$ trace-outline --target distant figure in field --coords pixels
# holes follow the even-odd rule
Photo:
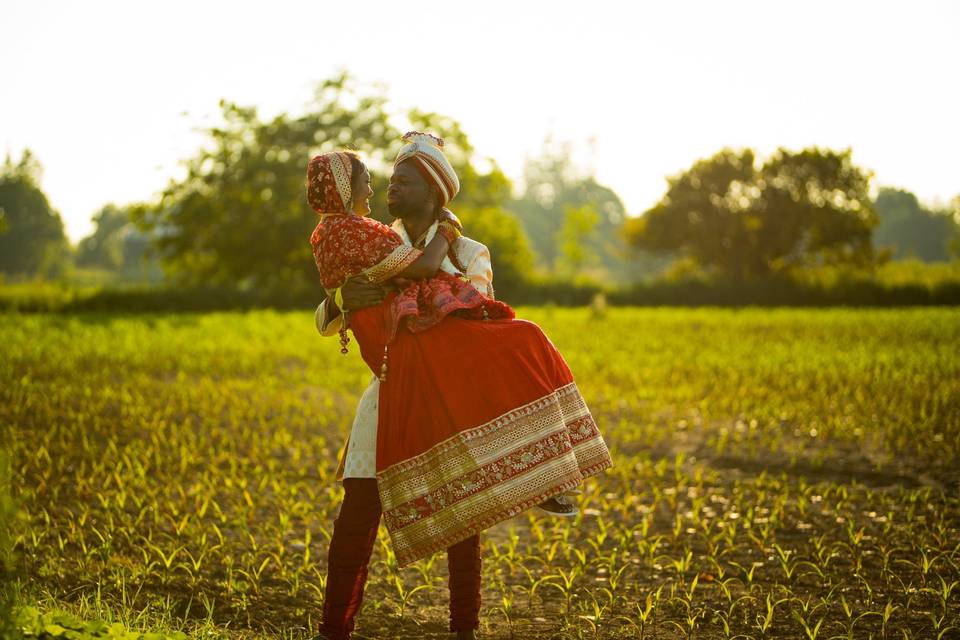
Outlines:
[[[369,218],[369,173],[356,154],[332,153],[315,157],[308,166],[308,201],[322,218],[310,239],[323,285],[342,309],[339,316],[329,303],[318,309],[318,325],[324,333],[339,332],[345,353],[351,328],[365,361],[378,378],[363,395],[338,476],[344,480],[345,496],[330,545],[327,588],[321,634],[327,639],[349,638],[362,598],[368,563],[382,512],[401,567],[445,547],[450,557],[451,629],[461,638],[475,638],[480,602],[480,557],[478,532],[537,504],[560,516],[577,512],[562,494],[612,464],[606,447],[562,357],[535,324],[515,319],[511,308],[493,298],[489,252],[479,243],[462,240],[459,222],[445,207],[460,186],[441,149],[442,141],[426,134],[409,134],[395,164],[387,203],[398,222],[391,228]],[[376,284],[394,282],[400,291],[365,288],[349,278],[359,275]]]

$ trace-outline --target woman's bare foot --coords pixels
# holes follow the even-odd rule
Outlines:
[[[560,494],[539,503],[537,507],[551,515],[559,517],[573,517],[577,515],[579,511],[575,504],[564,494]]]
[[[476,631],[472,629],[468,630],[464,630],[456,632],[456,640],[476,640]]]

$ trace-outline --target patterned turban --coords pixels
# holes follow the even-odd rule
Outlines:
[[[344,152],[332,152],[316,156],[308,163],[307,178],[307,197],[309,205],[318,213],[350,213],[352,200],[352,167],[350,155]]]
[[[443,140],[430,134],[413,131],[405,134],[402,139],[406,144],[401,148],[395,161],[394,168],[402,162],[408,159],[414,159],[417,167],[427,180],[436,184],[441,194],[441,206],[446,206],[458,193],[460,186],[458,178],[451,165],[442,150],[444,144]]]

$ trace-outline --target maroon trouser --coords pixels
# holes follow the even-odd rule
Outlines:
[[[335,523],[329,548],[327,581],[320,632],[330,640],[348,640],[354,628],[354,620],[361,606],[369,561],[376,538],[381,515],[381,505],[375,479],[359,478],[346,478],[344,482],[345,496]],[[450,593],[450,631],[456,631],[479,628],[481,569],[479,536],[475,535],[448,548],[449,589]]]

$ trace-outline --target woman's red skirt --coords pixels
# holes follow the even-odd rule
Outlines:
[[[376,473],[384,516],[400,566],[449,547],[556,494],[572,488],[612,464],[609,452],[562,356],[537,325],[520,319],[474,320],[450,316],[428,330],[413,334],[402,325],[387,351],[387,374],[380,388]],[[376,375],[381,371],[386,343],[388,302],[352,313],[349,321],[364,360]]]

